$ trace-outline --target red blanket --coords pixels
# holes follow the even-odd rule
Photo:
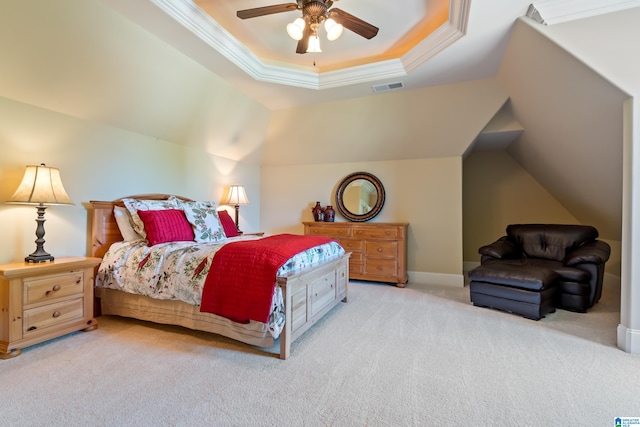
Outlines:
[[[242,241],[226,244],[215,254],[208,274],[205,280],[200,311],[213,313],[241,323],[247,323],[251,320],[267,323],[269,318],[277,271],[285,262],[298,253],[316,246],[327,243],[334,239],[321,236],[306,236],[287,234],[282,234],[255,240]]]

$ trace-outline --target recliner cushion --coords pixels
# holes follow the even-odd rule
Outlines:
[[[528,257],[549,259],[559,261],[564,261],[567,252],[572,250],[587,242],[597,239],[598,233],[594,227],[581,225],[543,224],[512,224],[507,226],[507,235],[518,243],[522,248],[524,254]]]
[[[589,296],[590,292],[590,287],[588,283],[582,283],[567,281],[558,281],[557,283],[559,290],[561,294],[566,294],[584,296]]]
[[[556,280],[558,276],[553,270],[542,268],[533,268],[501,263],[499,264],[483,265],[475,268],[468,273],[468,276],[471,281],[482,282],[536,291],[540,291],[554,286]]]
[[[588,283],[591,278],[591,274],[587,271],[571,267],[563,266],[554,268],[554,270],[559,276],[560,280],[563,280],[575,282],[581,282]]]

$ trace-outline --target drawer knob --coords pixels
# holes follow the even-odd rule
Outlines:
[[[55,311],[52,316],[54,317],[52,318],[58,318],[61,314],[61,312],[59,311]]]
[[[37,329],[37,328],[36,326],[32,326],[28,328],[27,331],[32,331]]]
[[[61,288],[61,286],[57,284],[50,290],[46,291],[45,295],[48,296],[53,292],[59,291]]]

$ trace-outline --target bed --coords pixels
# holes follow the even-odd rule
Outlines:
[[[122,211],[128,201],[164,201],[171,200],[188,203],[194,201],[188,198],[163,194],[146,194],[131,196],[113,201],[91,201],[91,255],[103,259],[103,263],[96,269],[96,309],[103,315],[114,315],[163,324],[174,325],[217,334],[254,346],[273,349],[279,342],[279,358],[288,359],[292,343],[341,301],[346,302],[348,297],[348,265],[349,253],[337,253],[325,260],[283,273],[281,268],[276,276],[273,293],[275,306],[276,296],[280,297],[281,331],[275,331],[271,321],[258,321],[236,322],[225,316],[200,311],[200,307],[187,298],[177,299],[162,299],[121,289],[117,286],[109,286],[113,275],[109,270],[117,261],[115,257],[116,249],[126,252],[131,239],[122,237],[130,232],[125,229],[122,233],[114,213]],[[260,239],[255,236],[241,236],[225,239],[222,243]]]

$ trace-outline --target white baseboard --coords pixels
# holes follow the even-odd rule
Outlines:
[[[412,272],[408,272],[409,278],[409,284],[438,285],[458,287],[464,287],[464,275],[421,272]]]
[[[622,350],[628,353],[636,354],[640,354],[640,330],[636,330],[628,328],[620,323],[617,328],[617,346]]]

